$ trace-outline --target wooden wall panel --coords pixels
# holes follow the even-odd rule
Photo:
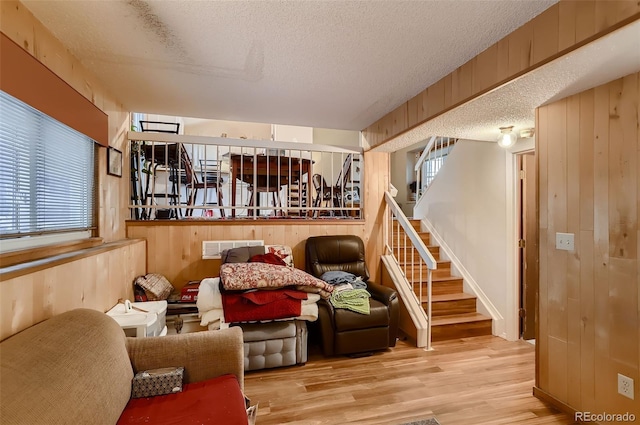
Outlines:
[[[43,270],[6,280],[0,281],[0,339],[4,339],[36,323],[66,311],[77,308],[88,308],[102,311],[106,311],[115,305],[119,298],[133,299],[133,281],[135,277],[146,273],[145,266],[145,241],[134,241],[125,243],[115,249],[105,250],[96,255],[88,256]]]
[[[0,282],[0,338],[4,338],[35,323],[72,308],[86,307],[104,311],[113,306],[120,297],[132,298],[132,282],[134,277],[145,273],[145,251],[144,242],[138,242],[132,246],[94,255]],[[129,151],[125,133],[129,126],[129,113],[112,93],[108,92],[94,75],[90,74],[82,65],[20,2],[9,0],[0,2],[0,31],[47,67],[108,116],[108,144],[124,152],[123,179],[106,175],[106,149],[100,148],[98,155],[98,235],[106,242],[118,242],[125,239],[125,221],[128,217],[129,171]]]
[[[436,113],[444,108],[445,100],[445,89],[444,80],[440,80],[428,88],[426,96],[423,97],[423,101],[428,98],[428,103],[425,105],[423,105],[426,111],[426,115],[430,116]]]
[[[639,131],[640,73],[636,73],[540,108],[536,112],[540,187],[540,280],[539,311],[540,317],[537,366],[538,372],[537,386],[562,403],[577,411],[606,412],[629,412],[640,416],[640,404],[617,394],[617,373],[640,380],[640,306],[638,256],[639,175],[637,171],[640,142]],[[555,232],[575,233],[575,250],[571,252],[555,250]],[[640,393],[636,385],[635,393],[636,401]]]
[[[304,270],[304,243],[308,237],[339,234],[351,234],[360,236],[366,243],[365,226],[363,222],[345,222],[337,224],[317,222],[312,224],[258,222],[254,223],[227,223],[221,221],[215,222],[191,223],[176,225],[148,222],[128,222],[128,237],[147,239],[147,268],[149,273],[159,273],[165,276],[175,287],[180,288],[190,280],[198,280],[219,275],[220,260],[202,260],[202,241],[231,240],[246,240],[253,239],[264,240],[266,244],[284,244],[292,247],[295,266]],[[374,259],[367,249],[368,264],[375,270]]]
[[[509,61],[508,63],[509,75],[515,75],[523,71],[531,66],[533,58],[533,32],[535,19],[517,29],[507,37],[509,42]]]
[[[129,113],[114,96],[105,89],[96,77],[89,73],[75,57],[19,2],[12,0],[0,1],[0,31],[28,52],[96,106],[108,115],[108,144],[124,152],[123,177],[129,174],[128,152],[128,142],[125,138],[125,132],[129,127]],[[106,242],[115,241],[125,238],[125,221],[128,217],[128,178],[119,178],[106,175],[106,149],[101,148],[99,152],[98,165],[99,182],[98,195],[98,236],[103,237]]]
[[[576,43],[576,13],[577,3],[575,2],[564,1],[559,3],[558,16],[558,25],[559,29],[558,36],[558,49],[563,50],[570,47]]]
[[[596,3],[592,1],[584,1],[568,2],[566,1],[562,3],[575,3],[575,13],[576,43],[586,39],[596,33],[595,14]]]
[[[637,119],[638,102],[633,100],[638,91],[636,79],[632,76],[622,80],[617,80],[610,91],[609,108],[610,122],[609,167],[611,187],[615,192],[611,198],[609,209],[609,224],[610,230],[609,253],[610,257],[625,259],[637,259],[637,247],[636,232],[631,230],[637,228],[637,201],[635,195],[637,191],[637,166],[636,157],[638,130],[634,123]]]
[[[573,50],[587,42],[603,36],[617,28],[640,18],[640,2],[633,0],[562,0],[557,3],[458,68],[405,103],[406,110],[410,111],[405,127],[398,126],[397,110],[391,112],[370,125],[362,132],[371,148],[381,145],[400,134],[482,94]],[[423,105],[424,116],[417,112],[419,105]],[[442,81],[444,81],[444,102],[442,98]]]
[[[533,40],[532,44],[533,48],[532,63],[539,63],[548,58],[556,54],[559,50],[559,4],[557,3],[533,19]]]
[[[488,48],[477,56],[475,61],[472,85],[472,92],[475,93],[482,91],[494,84],[498,81],[498,44],[497,43]],[[445,109],[443,104],[440,110]]]
[[[548,112],[548,123],[547,136],[549,141],[547,166],[548,188],[547,198],[548,218],[547,241],[555,241],[555,232],[567,232],[567,189],[566,124],[566,101],[550,104]],[[547,252],[549,269],[548,280],[548,307],[549,335],[567,344],[567,251]],[[557,376],[550,375],[550,382]]]
[[[410,127],[417,124],[422,121],[425,113],[423,105],[423,98],[425,94],[423,91],[407,102],[407,118],[408,126]]]

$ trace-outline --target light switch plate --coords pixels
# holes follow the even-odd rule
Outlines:
[[[574,241],[574,233],[561,233],[557,232],[556,235],[556,249],[560,250],[573,251],[575,250]]]

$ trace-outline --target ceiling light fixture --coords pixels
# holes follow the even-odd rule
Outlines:
[[[530,138],[534,136],[534,129],[532,128],[528,129],[524,129],[520,131],[520,138]]]
[[[506,127],[500,127],[501,134],[498,139],[498,145],[504,148],[508,148],[512,146],[516,143],[517,137],[518,137],[515,131],[513,131],[513,126]]]

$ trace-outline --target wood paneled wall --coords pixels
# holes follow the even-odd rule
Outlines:
[[[636,0],[563,0],[548,9],[417,95],[363,130],[363,134],[370,147],[378,146],[400,134],[546,63],[606,34],[624,24],[640,18],[640,3]]]
[[[122,297],[132,298],[132,282],[134,277],[145,273],[145,251],[144,242],[137,242],[130,246],[124,241],[122,247],[0,282],[0,338],[4,338],[46,318],[73,308],[84,307],[105,311],[111,307]],[[128,145],[125,136],[129,126],[129,114],[112,94],[106,91],[99,81],[83,67],[81,63],[19,2],[11,0],[0,1],[0,31],[33,56],[108,115],[108,144],[124,152],[123,177],[129,174]],[[98,234],[108,243],[113,241],[117,244],[125,238],[125,220],[128,216],[129,184],[127,177],[119,178],[106,175],[106,148],[100,148],[98,162]]]
[[[539,176],[540,277],[537,372],[537,387],[557,400],[578,411],[617,413],[631,412],[640,418],[640,276],[638,267],[640,194],[640,139],[639,135],[640,73],[636,73],[601,86],[539,108],[536,117]],[[617,394],[617,376],[618,372],[635,380],[635,401]],[[556,232],[575,233],[575,250],[570,252],[555,249]]]
[[[0,339],[4,339],[36,323],[66,311],[77,308],[88,308],[102,311],[106,311],[115,305],[119,298],[133,299],[133,281],[135,277],[145,273],[145,241],[138,240],[114,243],[115,246],[99,249],[99,253],[35,272],[0,282],[1,293],[0,302]]]
[[[2,0],[0,4],[0,31],[28,52],[101,110],[108,115],[108,135],[109,145],[124,152],[123,176],[129,176],[128,141],[124,138],[129,127],[130,115],[115,97],[106,90],[94,75],[88,72],[78,60],[19,2],[11,0]],[[129,188],[128,179],[106,175],[106,148],[100,148],[98,162],[99,167],[98,212],[98,236],[102,237],[106,242],[115,241],[125,238],[125,219],[128,218]]]
[[[152,222],[133,221],[127,222],[128,235],[132,238],[147,239],[147,268],[149,273],[161,273],[175,286],[179,288],[191,280],[199,280],[206,277],[214,277],[219,275],[220,260],[202,260],[202,241],[231,240],[264,240],[265,244],[284,244],[292,247],[295,266],[304,270],[304,241],[311,236],[343,234],[353,234],[365,239],[365,227],[363,222],[353,223],[339,223],[335,220],[324,222],[317,220],[312,224],[286,223],[280,223],[276,220],[271,221],[263,220],[252,222],[215,220],[210,222],[196,222],[174,223],[168,221],[156,223]]]
[[[202,260],[202,241],[262,239],[267,244],[284,244],[292,247],[296,267],[304,270],[304,243],[309,236],[348,234],[360,236],[365,243],[367,261],[372,279],[379,277],[380,259],[384,245],[383,223],[384,211],[383,196],[389,185],[389,153],[365,152],[364,157],[364,174],[363,178],[364,198],[364,221],[336,220],[323,219],[281,222],[274,220],[247,221],[215,220],[204,222],[183,221],[151,222],[131,221],[127,222],[127,232],[129,238],[141,238],[147,240],[147,269],[149,273],[159,273],[164,275],[177,287],[181,287],[190,280],[195,280],[218,275],[220,260]]]

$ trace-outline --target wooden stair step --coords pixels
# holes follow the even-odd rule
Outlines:
[[[409,281],[420,280],[426,283],[427,279],[428,270],[425,266],[421,272],[420,268],[410,269],[404,269],[405,275]],[[432,271],[432,280],[438,278],[451,277],[451,270],[447,268],[439,268]]]
[[[485,335],[491,335],[491,318],[478,313],[466,313],[462,314],[458,314],[441,316],[432,318],[432,341],[439,341]]]
[[[432,277],[432,281],[434,284],[437,283],[454,282],[458,282],[462,283],[463,282],[463,278],[458,276],[453,276],[449,275],[447,276],[442,276]],[[427,277],[428,276],[424,275],[422,281],[422,283],[426,286],[427,281]],[[413,282],[418,283],[417,279],[413,281]],[[412,282],[412,280],[408,281]]]
[[[403,228],[397,229],[394,228],[393,230],[393,234],[396,235],[397,235],[398,232],[402,238],[405,234],[405,232]],[[417,234],[422,237],[429,237],[430,235],[430,233],[425,231],[421,231],[417,229],[415,229]]]
[[[419,273],[421,269],[424,274],[429,269],[425,262],[415,260],[412,265],[410,258],[407,258],[407,262],[403,261],[403,258],[400,258],[399,265],[405,272],[412,273],[412,272]],[[437,268],[433,271],[445,271],[450,272],[451,268],[451,262],[443,260],[436,260]]]
[[[463,280],[461,277],[451,276],[432,276],[432,291],[433,295],[440,294],[460,293],[463,292]],[[424,276],[424,280],[422,283],[423,291],[426,291],[427,287],[426,276]],[[419,283],[416,280],[413,286],[417,292]],[[408,281],[413,283],[411,279]]]
[[[421,224],[421,220],[419,219],[408,219],[409,223],[414,227],[420,228]]]
[[[400,266],[412,267],[416,268],[420,266],[426,267],[426,265],[421,261],[419,256],[415,253],[412,258],[411,252],[407,252],[406,257],[401,251],[400,258],[398,258]],[[450,268],[451,264],[450,260],[436,260],[438,268]]]
[[[476,296],[467,293],[459,292],[460,293],[438,294],[434,294],[432,297],[433,301],[432,306],[432,313],[434,317],[449,315],[469,313],[476,313]],[[424,296],[422,298],[423,305],[426,309],[426,302],[428,297]]]
[[[417,254],[417,249],[411,245],[407,245],[409,246],[394,247],[393,251],[395,253],[399,251],[401,256],[404,256],[403,252],[407,250],[407,255],[409,258],[411,254],[411,251],[415,251]],[[427,248],[431,254],[435,256],[439,256],[440,251],[440,247],[436,245],[428,245],[427,243]]]

